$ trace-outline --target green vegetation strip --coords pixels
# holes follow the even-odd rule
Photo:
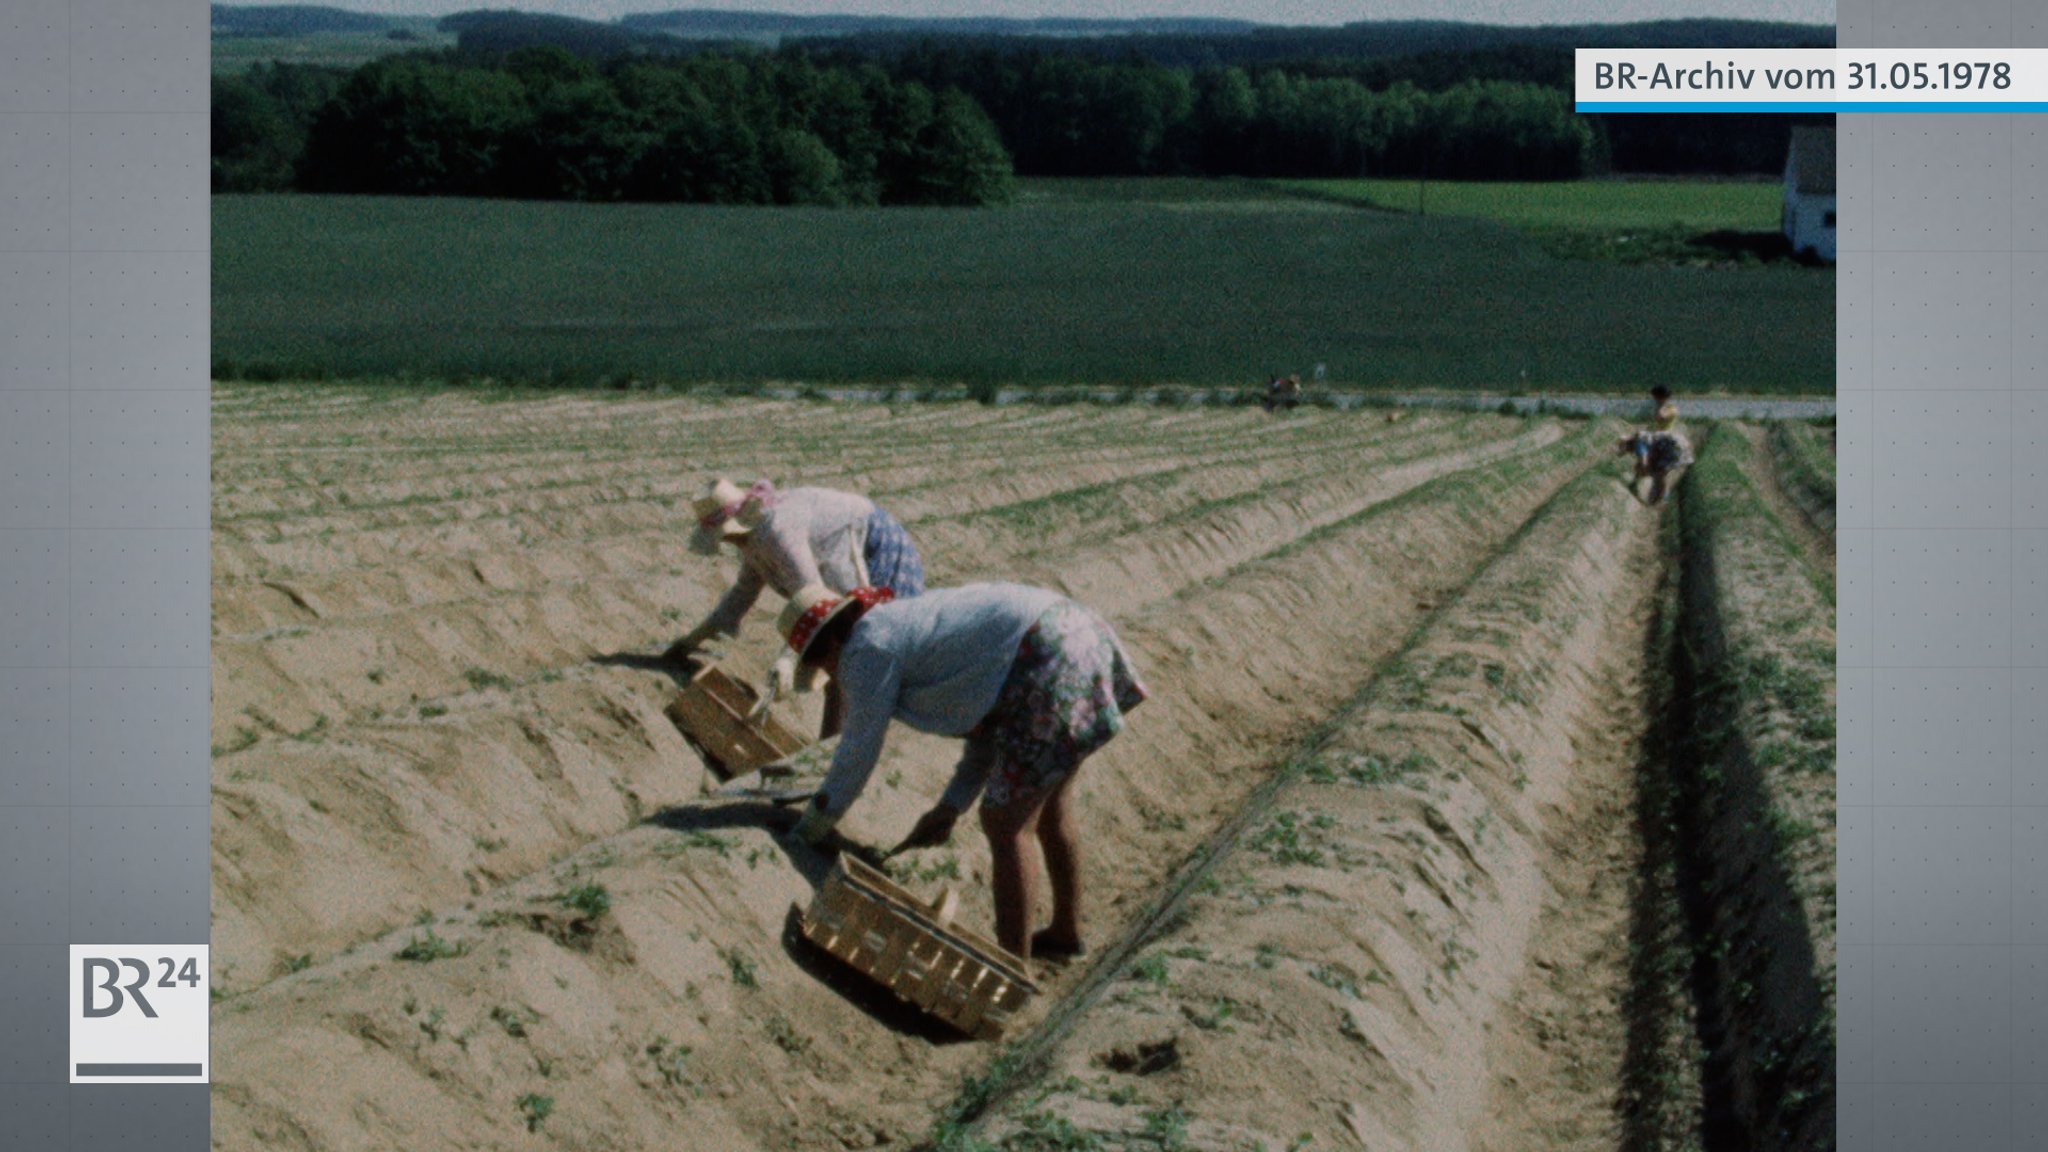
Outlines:
[[[1835,457],[1824,444],[1822,429],[1814,425],[1787,421],[1774,424],[1769,432],[1769,442],[1778,462],[1788,493],[1820,531],[1831,537],[1834,533],[1837,492]]]
[[[1275,181],[1281,187],[1298,195],[1419,216],[1436,215],[1494,220],[1524,232],[1555,258],[1664,266],[1743,264],[1790,260],[1794,254],[1780,232],[1782,185],[1776,180],[1655,180],[1647,179],[1476,183],[1384,179]]]
[[[1325,366],[1330,387],[1632,391],[1655,379],[1686,389],[1822,395],[1834,388],[1833,348],[1811,337],[1834,324],[1833,278],[1798,268],[1695,270],[1552,259],[1514,230],[1486,221],[1401,217],[1270,201],[1212,213],[1117,201],[1058,208],[813,210],[301,196],[219,196],[213,201],[215,373],[221,378],[485,377],[581,386],[632,381],[1073,385],[1258,385],[1269,373]]]
[[[1387,179],[1275,181],[1281,187],[1397,212],[1422,212],[1489,219],[1521,227],[1587,227],[1590,222],[1609,230],[1679,227],[1696,231],[1774,231],[1779,227],[1783,192],[1779,181],[1630,180],[1523,182],[1460,182]]]

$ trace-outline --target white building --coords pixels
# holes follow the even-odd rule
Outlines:
[[[1796,254],[1810,254],[1826,262],[1836,261],[1836,135],[1834,126],[1794,126],[1785,171],[1782,229]]]

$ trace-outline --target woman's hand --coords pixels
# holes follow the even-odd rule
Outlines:
[[[948,842],[960,815],[958,811],[941,802],[921,817],[906,838],[892,851],[892,855],[908,850],[939,846]]]

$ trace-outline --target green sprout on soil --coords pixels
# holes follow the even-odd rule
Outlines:
[[[753,961],[737,950],[721,950],[721,954],[727,965],[734,984],[739,987],[752,989],[759,987],[756,966]]]
[[[1047,1110],[1028,1113],[1019,1119],[1019,1130],[1003,1140],[1001,1147],[1005,1152],[1106,1152],[1109,1147],[1100,1134],[1079,1129],[1070,1121]],[[963,1151],[985,1146],[974,1144],[955,1145]]]
[[[1152,953],[1134,962],[1129,969],[1129,977],[1134,980],[1161,986],[1170,984],[1170,972],[1165,956],[1159,953]]]
[[[705,849],[713,852],[722,858],[729,857],[735,845],[735,840],[700,830],[692,830],[682,834],[678,840],[663,844],[655,850],[662,856],[672,857],[692,849]]]
[[[589,883],[571,888],[561,894],[557,899],[564,905],[591,919],[596,919],[605,915],[611,908],[611,896],[601,884]]]
[[[214,758],[230,755],[248,749],[258,742],[259,737],[257,731],[244,727],[238,727],[233,738],[226,743],[212,746],[211,753]]]
[[[1320,984],[1340,992],[1353,999],[1363,999],[1363,995],[1355,979],[1347,969],[1340,965],[1332,964],[1323,964],[1311,969],[1309,975]]]
[[[683,1084],[687,1073],[687,1062],[692,1050],[687,1046],[675,1044],[664,1035],[657,1035],[644,1049],[666,1085],[672,1088]]]
[[[439,936],[429,927],[422,936],[416,936],[395,954],[397,959],[422,963],[464,956],[469,950],[468,942],[451,942]]]
[[[517,1106],[529,1132],[537,1132],[546,1119],[551,1115],[555,1107],[554,1097],[528,1093],[519,1098]]]
[[[924,883],[930,883],[942,880],[958,880],[961,876],[958,859],[950,853],[928,865],[920,865],[906,862],[891,869],[899,878]]]
[[[463,673],[463,677],[472,689],[478,690],[497,689],[511,689],[515,683],[510,677],[479,667],[469,667]]]
[[[808,1050],[811,1044],[810,1038],[803,1036],[788,1019],[778,1014],[771,1014],[766,1020],[764,1025],[771,1039],[777,1047],[792,1055],[799,1055]]]
[[[1151,1110],[1145,1113],[1145,1125],[1141,1135],[1163,1149],[1173,1152],[1186,1148],[1186,1131],[1189,1117],[1176,1102],[1164,1109]]]
[[[1326,859],[1321,849],[1305,843],[1299,813],[1282,811],[1262,831],[1248,842],[1248,847],[1266,855],[1276,863],[1283,865],[1298,864],[1319,868]]]
[[[1309,762],[1304,771],[1305,777],[1312,782],[1330,784],[1342,782],[1367,787],[1373,787],[1391,783],[1432,766],[1432,760],[1418,752],[1411,752],[1396,762],[1379,756],[1350,753],[1335,753],[1317,757]]]
[[[491,1009],[490,1018],[501,1026],[508,1036],[515,1038],[524,1038],[528,1036],[528,1029],[530,1025],[538,1022],[538,1015],[529,1010],[513,1006],[502,1005]]]

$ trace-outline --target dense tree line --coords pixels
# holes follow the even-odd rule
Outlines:
[[[1180,67],[1098,45],[1086,46],[927,39],[875,56],[896,78],[961,87],[990,110],[1022,174],[1412,175],[1424,172],[1449,178],[1553,179],[1611,172],[1674,174],[1762,174],[1782,170],[1793,124],[1827,119],[1813,116],[1701,114],[1581,116],[1572,112],[1572,51],[1544,44],[1514,44],[1388,57],[1316,57],[1287,63]],[[811,49],[842,64],[870,56],[843,46]]]
[[[1006,200],[1013,186],[1011,162],[987,116],[965,95],[892,79],[876,65],[821,66],[799,54],[707,53],[674,59],[631,57],[600,65],[555,47],[529,47],[497,57],[421,54],[386,58],[344,75],[276,67],[214,80],[214,177],[217,191],[272,190],[593,200],[682,201],[745,204],[982,204]],[[315,74],[334,87],[323,99],[300,98]]]
[[[1016,174],[1045,175],[1429,176],[1450,179],[1568,179],[1599,172],[1759,173],[1781,168],[1793,118],[1780,116],[1577,116],[1571,108],[1571,51],[1550,42],[1492,42],[1459,25],[1370,26],[1338,33],[1428,48],[1405,55],[1313,55],[1287,63],[1177,65],[1101,40],[922,38],[878,52],[843,41],[806,41],[775,51],[688,43],[639,29],[520,13],[468,13],[442,22],[460,38],[455,51],[390,57],[351,72],[279,64],[214,79],[214,185],[217,191],[300,190],[565,199],[826,204],[982,204],[1006,199]]]
[[[346,82],[349,73],[339,68],[286,64],[260,64],[241,74],[213,76],[211,105],[212,183],[214,191],[280,191],[293,188],[312,119]]]
[[[1242,175],[1332,177],[1417,174],[1470,179],[1569,179],[1583,174],[1595,158],[1594,135],[1563,92],[1543,85],[1506,80],[1467,80],[1431,91],[1404,78],[1379,89],[1354,76],[1309,74],[1285,69],[1175,68],[1136,58],[1110,59],[1067,51],[962,49],[931,43],[886,59],[885,64],[898,79],[960,88],[986,108],[1023,173],[1033,175]]]

